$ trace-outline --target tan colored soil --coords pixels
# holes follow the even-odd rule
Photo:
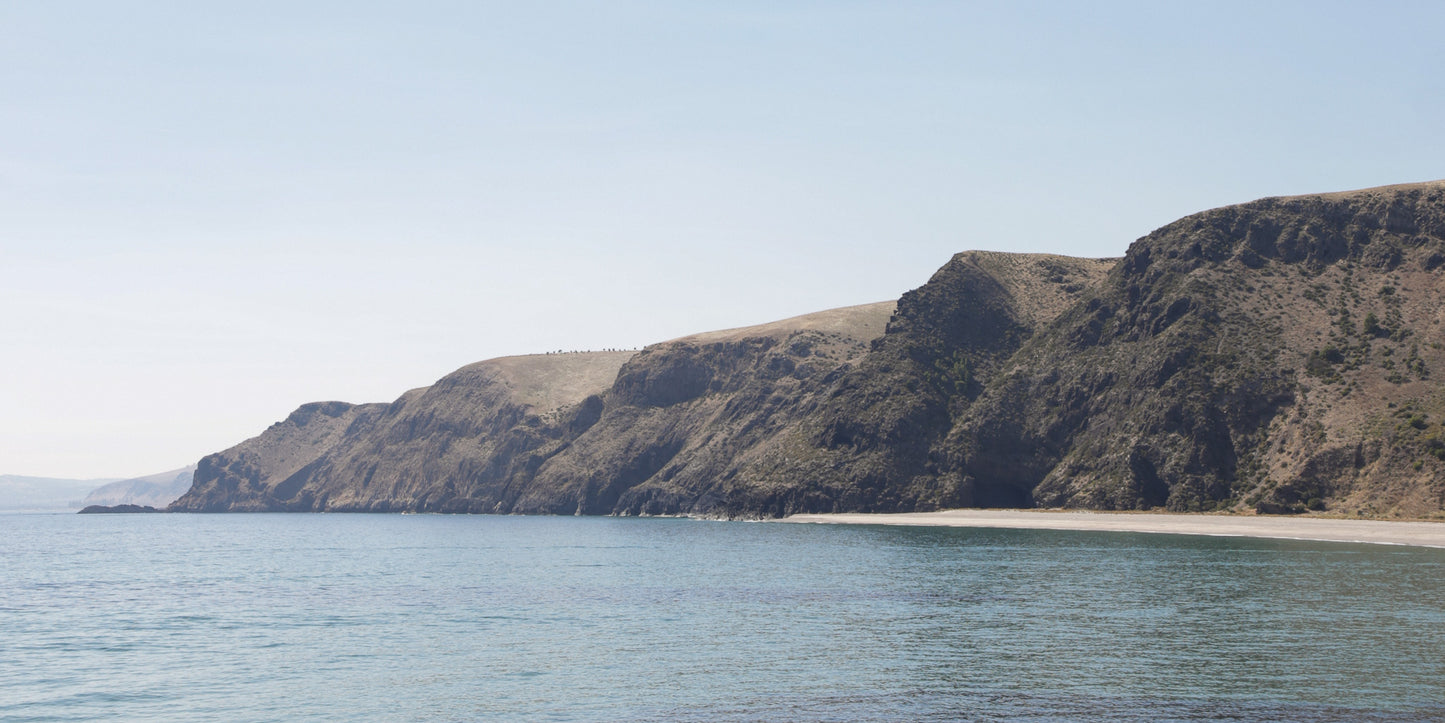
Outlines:
[[[816,514],[794,515],[782,521],[796,523],[861,524],[1131,532],[1267,538],[1402,545],[1445,548],[1445,523],[1294,517],[1019,510],[987,510],[965,509],[925,513],[881,514]]]

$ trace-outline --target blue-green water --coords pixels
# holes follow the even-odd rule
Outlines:
[[[1186,720],[1379,721],[1445,720],[1445,551],[1400,547],[1105,533],[825,526],[678,520],[356,515],[2,515],[0,527],[0,720],[192,720],[601,721]]]

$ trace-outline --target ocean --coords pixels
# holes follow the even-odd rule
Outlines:
[[[804,525],[664,519],[302,514],[151,515],[7,514],[0,524],[0,721],[1091,721],[1445,721],[1445,550],[1335,543],[1088,532]]]

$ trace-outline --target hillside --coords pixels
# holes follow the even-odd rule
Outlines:
[[[1102,280],[1115,261],[976,251],[957,254],[923,286],[902,296],[884,335],[873,341],[867,354],[829,381],[812,408],[723,480],[723,501],[713,511],[731,515],[782,515],[805,511],[900,511],[963,504],[988,504],[996,500],[964,498],[938,484],[936,446],[949,428],[950,419],[964,409],[1012,354]]]
[[[791,389],[816,372],[851,363],[882,332],[894,304],[887,302],[816,313],[756,327],[715,332],[659,343],[640,352],[590,352],[505,358],[468,365],[425,389],[413,390],[391,404],[354,405],[332,402],[306,405],[258,437],[201,461],[194,487],[171,508],[184,511],[299,510],[609,513],[599,500],[599,479],[620,478],[639,483],[658,470],[640,473],[663,456],[663,449],[711,422],[721,399]],[[766,380],[752,379],[760,365]]]
[[[132,505],[164,508],[188,491],[192,483],[196,465],[142,477],[115,481],[93,489],[85,497],[82,504],[86,506],[105,506]]]
[[[1445,262],[1445,182],[1266,200],[1199,213],[1160,229],[1134,244],[1104,285],[1021,352],[1009,374],[992,386],[978,413],[957,421],[949,442],[951,472],[967,479],[993,479],[1027,492],[1037,505],[1129,509],[1161,505],[1178,510],[1255,508],[1268,512],[1326,509],[1370,515],[1426,516],[1445,510],[1445,436],[1441,389],[1430,375],[1445,372],[1441,267]]]
[[[1137,240],[1123,259],[1101,260],[989,252],[959,253],[921,287],[892,302],[828,311],[755,327],[697,334],[628,353],[520,356],[475,364],[388,404],[317,403],[305,406],[258,437],[202,460],[192,488],[171,510],[336,510],[769,516],[801,512],[926,510],[957,506],[1055,507],[1333,513],[1417,517],[1439,516],[1445,508],[1445,402],[1435,375],[1445,374],[1441,273],[1445,270],[1445,181],[1266,200],[1195,213]]]
[[[467,365],[425,388],[411,390],[390,404],[311,403],[303,406],[259,436],[200,461],[191,490],[169,508],[181,511],[347,510],[354,511],[421,510],[491,512],[516,478],[526,479],[538,462],[561,447],[565,433],[595,413],[594,395],[603,392],[632,352],[581,352],[503,358]]]
[[[638,353],[541,355],[495,360],[472,365],[390,404],[352,406],[338,402],[307,404],[260,436],[201,461],[193,489],[171,508],[186,511],[289,510],[412,511],[596,514],[754,514],[771,500],[772,478],[756,470],[786,457],[788,447],[852,380],[873,375],[858,369],[896,329],[923,325],[937,286],[989,299],[988,323],[1010,318],[1009,338],[999,343],[1016,347],[1042,318],[1056,312],[1105,273],[1110,262],[978,252],[960,254],[935,276],[936,283],[901,300],[820,312],[758,326],[698,334],[651,346]],[[521,389],[551,388],[564,379],[572,391],[546,403],[521,395]],[[943,325],[953,324],[982,310],[963,303]],[[569,370],[584,364],[597,375],[583,384]]]
[[[1160,229],[1135,243],[1104,284],[1021,351],[970,413],[956,420],[945,447],[947,473],[965,485],[995,484],[1036,505],[1113,509],[1251,509],[1273,512],[1325,509],[1374,515],[1428,516],[1445,508],[1445,471],[1433,450],[1440,435],[1438,385],[1429,381],[1431,370],[1442,369],[1439,268],[1445,259],[1445,183],[1371,189],[1352,193],[1269,199],[1197,214]]]

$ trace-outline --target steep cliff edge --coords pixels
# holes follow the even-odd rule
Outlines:
[[[1101,281],[1117,260],[974,251],[957,254],[923,286],[902,296],[885,335],[874,341],[867,356],[829,381],[820,398],[802,419],[744,463],[736,475],[728,478],[721,510],[732,515],[783,515],[801,512],[858,511],[896,511],[980,504],[1011,504],[1017,501],[972,494],[940,476],[937,446],[951,428],[954,417],[966,410],[1015,351]]]
[[[941,449],[946,471],[964,487],[988,484],[1011,487],[1025,504],[1103,509],[1232,509],[1286,512],[1320,509],[1375,515],[1425,516],[1445,510],[1445,398],[1431,375],[1445,370],[1441,266],[1445,263],[1445,182],[1266,200],[1199,213],[1164,227],[1134,244],[1105,282],[1024,347],[954,427]]]

